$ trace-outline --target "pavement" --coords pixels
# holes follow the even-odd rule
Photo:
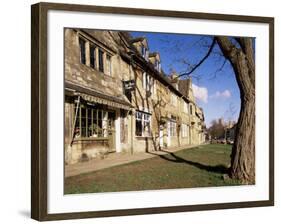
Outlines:
[[[199,145],[186,145],[184,146],[171,148],[157,151],[145,152],[140,152],[132,154],[128,153],[112,153],[108,154],[105,158],[96,158],[92,159],[89,161],[73,164],[65,165],[65,178],[95,171],[119,165],[126,164],[136,161],[144,160],[150,158],[152,158],[159,155],[163,155],[174,152],[179,151],[183,149],[193,148]]]

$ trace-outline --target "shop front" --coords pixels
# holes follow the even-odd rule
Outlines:
[[[96,157],[102,157],[109,153],[122,152],[121,143],[120,112],[125,110],[129,111],[130,109],[129,104],[125,101],[116,102],[112,100],[105,99],[100,96],[91,95],[75,91],[70,94],[66,94],[65,101],[65,110],[68,110],[65,114],[65,155],[66,163],[74,163],[89,160]]]

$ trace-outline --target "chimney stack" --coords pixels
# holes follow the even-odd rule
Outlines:
[[[170,75],[170,79],[173,86],[178,90],[178,86],[179,82],[178,74],[174,71],[172,71]]]

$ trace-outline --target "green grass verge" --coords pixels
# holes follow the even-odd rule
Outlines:
[[[215,145],[206,145],[190,149],[186,149],[176,152],[147,159],[113,167],[89,173],[67,178],[65,180],[65,193],[68,194],[82,193],[103,192],[132,191],[183,188],[222,186],[239,185],[239,181],[227,178],[223,178],[227,171],[230,161],[231,145]]]

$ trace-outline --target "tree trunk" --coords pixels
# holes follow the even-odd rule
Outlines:
[[[254,96],[249,99],[241,102],[241,109],[239,119],[237,124],[236,135],[232,151],[231,157],[231,161],[230,176],[237,179],[241,180],[244,184],[254,184],[255,180],[255,100]]]
[[[234,45],[228,37],[216,37],[216,40],[225,57],[229,60],[234,70],[236,79],[240,90],[241,108],[236,130],[236,135],[232,151],[231,158],[230,177],[238,179],[242,181],[242,183],[249,184],[255,184],[255,71],[252,42],[251,38],[236,38],[241,48]]]

